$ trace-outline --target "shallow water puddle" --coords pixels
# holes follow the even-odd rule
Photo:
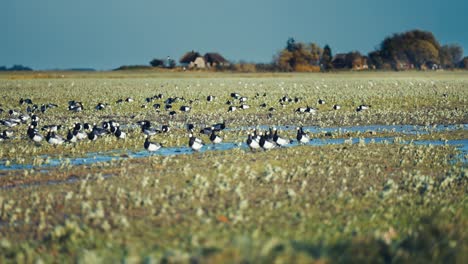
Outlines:
[[[149,152],[145,150],[134,152],[128,152],[124,155],[116,155],[116,151],[100,153],[91,153],[84,157],[61,159],[56,159],[50,158],[48,163],[37,166],[30,164],[11,164],[7,166],[3,163],[0,164],[0,170],[10,170],[35,169],[40,168],[44,170],[48,168],[57,167],[68,164],[71,165],[88,165],[100,162],[106,162],[132,158],[142,158],[155,155],[162,156],[185,155],[189,155],[195,153],[188,147],[171,147],[169,148],[162,148],[155,152]],[[389,144],[395,143],[393,137],[383,137],[379,138],[365,138],[361,139],[357,138],[347,139],[314,139],[307,145],[318,146],[344,144],[347,143],[352,144],[356,144],[362,141],[364,144],[373,143],[381,143],[385,142]],[[461,139],[457,140],[450,140],[446,141],[438,140],[426,140],[404,141],[397,142],[403,144],[408,144],[412,143],[418,145],[450,145],[455,146],[461,150],[461,157],[463,162],[467,161],[463,158],[468,152],[468,139]],[[247,143],[236,143],[226,142],[214,145],[208,143],[200,152],[202,153],[208,151],[223,151],[237,148],[248,149]],[[298,146],[297,140],[293,142],[286,147],[293,147]]]
[[[47,170],[47,168],[57,167],[65,165],[88,165],[100,162],[107,162],[131,158],[142,158],[154,155],[166,156],[191,154],[194,152],[188,147],[170,147],[163,148],[153,153],[145,150],[134,152],[135,151],[127,152],[121,150],[99,153],[89,153],[84,157],[57,159],[49,157],[47,163],[39,165],[27,164],[13,164],[5,165],[5,161],[0,161],[0,170],[11,170],[38,169]],[[331,128],[323,128],[311,126],[303,128],[306,131],[311,133],[332,132],[330,133],[364,132],[372,131],[379,132],[397,132],[405,134],[427,134],[431,132],[437,132],[457,130],[468,130],[468,123],[461,125],[440,125],[427,127],[423,126],[403,125],[395,126],[391,125],[387,126],[379,125]],[[357,138],[347,139],[342,138],[338,139],[314,139],[310,141],[309,145],[320,146],[334,144],[340,144],[349,143],[356,144],[363,140],[366,144],[371,142],[380,143],[386,141],[389,143],[394,143],[394,137],[381,137],[379,138],[367,138],[361,139]],[[412,143],[419,145],[441,145],[445,144],[455,146],[461,150],[459,158],[462,162],[466,163],[465,157],[468,153],[468,139],[459,139],[446,141],[438,140],[417,140],[409,142],[402,141],[397,143],[407,144]],[[249,147],[244,143],[240,143],[224,142],[216,145],[208,144],[199,152],[214,151],[220,151],[238,148],[246,149]],[[267,130],[270,126],[258,126],[254,127],[243,127],[235,130],[251,130],[255,128],[263,130]],[[277,129],[282,131],[295,130],[296,126],[278,126]],[[297,140],[287,146],[293,147],[298,145]]]

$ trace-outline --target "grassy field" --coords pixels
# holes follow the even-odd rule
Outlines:
[[[59,106],[40,114],[40,125],[63,124],[65,130],[76,122],[100,123],[104,120],[114,119],[124,126],[129,138],[120,140],[112,136],[54,147],[46,143],[35,144],[26,138],[27,123],[14,127],[15,137],[0,143],[1,164],[36,164],[35,168],[26,170],[0,170],[0,263],[72,262],[85,263],[210,263],[411,262],[462,263],[468,259],[468,216],[466,155],[460,159],[460,150],[452,145],[420,145],[403,143],[404,140],[439,139],[468,139],[468,133],[463,127],[450,131],[431,131],[434,125],[468,124],[468,72],[289,74],[167,73],[139,72],[77,73],[62,72],[0,74],[1,107],[0,119],[8,118],[8,108],[24,112],[26,105],[19,105],[19,98],[30,98],[36,104],[54,103]],[[253,152],[243,148],[173,156],[127,157],[127,151],[142,151],[144,138],[134,123],[145,118],[157,125],[171,125],[171,133],[155,135],[152,140],[163,143],[164,147],[185,146],[188,141],[185,125],[192,122],[199,129],[224,120],[229,129],[221,133],[225,142],[245,142],[247,126],[316,126],[321,128],[372,125],[417,125],[427,127],[426,134],[407,134],[396,132],[311,133],[312,138],[347,138],[390,137],[398,139],[385,143],[368,143],[315,146],[309,145]],[[121,159],[111,162],[41,168],[50,156],[63,159],[114,150]],[[227,100],[240,104],[229,96],[233,91],[247,97],[250,109],[228,112]],[[158,113],[152,106],[170,97],[185,98],[172,104],[177,114],[171,117],[163,107]],[[78,114],[67,110],[68,100],[82,101],[86,109]],[[297,107],[317,107],[317,114],[295,113]],[[300,101],[281,104],[277,101],[285,95]],[[165,97],[146,104],[145,99],[161,93]],[[190,105],[193,109],[186,114],[177,110],[183,105]],[[372,105],[369,110],[357,112],[356,108],[362,104]],[[132,97],[135,102],[116,104],[117,100]],[[97,103],[109,103],[104,110],[94,110]],[[293,130],[280,133],[294,139]],[[331,108],[335,103],[343,106],[338,112]],[[207,95],[216,96],[213,102],[206,102]],[[326,104],[318,105],[318,99],[326,100]],[[206,143],[208,136],[200,136]]]

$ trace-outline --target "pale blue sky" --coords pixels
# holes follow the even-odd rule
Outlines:
[[[153,57],[164,58],[169,55],[178,60],[184,52],[194,49],[201,52],[216,51],[233,61],[269,62],[274,54],[283,48],[289,36],[303,42],[315,42],[323,46],[328,43],[332,48],[333,53],[357,50],[366,53],[375,49],[387,35],[412,29],[420,29],[432,31],[441,43],[459,43],[468,52],[468,33],[465,16],[468,10],[468,1],[458,0],[433,1],[429,0],[395,0],[391,1],[375,0],[270,0],[164,0],[1,0],[0,5],[0,17],[2,21],[0,44],[0,65],[22,64],[38,69],[89,67],[100,69],[112,69],[124,64],[147,64]]]

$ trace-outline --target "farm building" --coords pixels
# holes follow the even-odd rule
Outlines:
[[[190,51],[183,55],[179,61],[181,65],[190,69],[195,68],[201,69],[214,67],[219,66],[228,66],[229,62],[222,56],[218,53],[207,53],[203,56],[200,55],[200,53],[194,51]]]

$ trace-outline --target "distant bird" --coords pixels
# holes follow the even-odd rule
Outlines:
[[[288,139],[283,138],[278,135],[278,131],[275,127],[273,130],[274,132],[273,136],[273,140],[278,146],[283,147],[291,143],[292,142]]]
[[[341,108],[341,106],[336,104],[334,106],[333,104],[333,109],[336,110],[342,109]]]
[[[152,152],[159,150],[161,147],[161,145],[160,144],[155,142],[151,142],[149,139],[149,135],[148,137],[147,135],[144,143],[144,148],[149,151]]]
[[[35,142],[38,143],[42,141],[44,137],[38,133],[37,129],[32,125],[28,128],[27,134],[30,139]]]
[[[191,107],[187,106],[181,106],[180,109],[180,111],[185,112],[189,112],[191,109]]]
[[[255,138],[253,138],[251,133],[248,133],[248,137],[246,142],[250,149],[253,150],[258,149],[260,148],[259,141]]]
[[[107,106],[107,104],[102,103],[98,103],[95,107],[96,110],[104,110]]]
[[[13,118],[9,118],[11,119],[0,120],[0,124],[1,124],[8,127],[12,127],[16,126],[21,123],[21,120],[19,119]]]
[[[261,147],[265,150],[269,150],[275,148],[276,145],[274,141],[271,141],[273,140],[269,138],[269,135],[264,134],[266,135],[261,135],[259,143],[260,147]]]
[[[208,95],[206,99],[207,99],[208,102],[214,101],[214,99],[215,97],[211,95]]]
[[[372,105],[361,105],[355,110],[358,112],[362,111],[367,110],[372,107],[370,106]]]
[[[225,129],[226,128],[225,121],[221,122],[223,123],[218,123],[213,125],[213,130],[216,131],[220,131]]]
[[[302,127],[297,127],[297,134],[296,138],[298,142],[302,144],[305,144],[309,143],[310,139],[310,137],[304,132]]]
[[[65,141],[61,136],[57,135],[56,134],[54,131],[49,130],[47,135],[46,136],[46,140],[49,144],[54,145],[60,145],[64,143]]]
[[[222,142],[222,138],[218,135],[216,135],[215,130],[212,130],[212,132],[210,136],[210,141],[214,144],[218,144]]]
[[[170,131],[170,126],[168,125],[162,125],[161,130],[163,133],[166,133]]]
[[[120,130],[120,127],[113,127],[112,126],[111,131],[117,138],[121,139],[125,139],[126,137],[126,133]]]
[[[246,104],[242,104],[239,108],[243,110],[249,109],[250,107],[250,106]]]
[[[74,143],[78,142],[77,141],[77,138],[75,134],[69,129],[67,135],[67,142]]]
[[[203,146],[204,145],[201,139],[197,138],[192,134],[189,134],[189,145],[193,151],[199,151]]]
[[[202,129],[201,129],[199,133],[206,135],[211,135],[213,130],[214,130],[214,127],[206,127]]]
[[[190,132],[194,129],[195,126],[191,123],[190,123],[186,125],[187,130]]]
[[[322,105],[326,103],[325,100],[321,99],[319,99],[318,102],[321,106]]]
[[[228,109],[228,112],[233,112],[237,110],[238,109],[234,106],[230,106]]]

